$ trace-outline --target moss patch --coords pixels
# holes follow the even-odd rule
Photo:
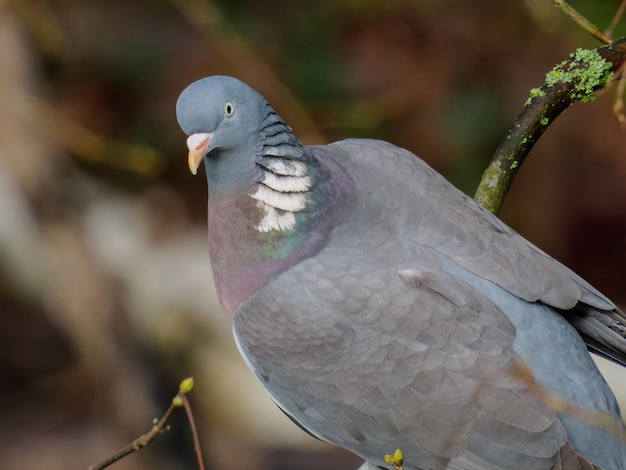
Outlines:
[[[540,88],[534,88],[530,90],[530,95],[526,102],[525,102],[524,106],[528,106],[532,101],[533,99],[537,97],[541,97],[545,96],[545,92]]]
[[[593,94],[594,90],[605,85],[614,76],[611,70],[612,64],[603,59],[596,50],[578,49],[570,55],[570,59],[555,66],[546,76],[545,85],[549,87],[553,86],[559,83],[574,83],[574,87],[570,95],[571,100],[585,102],[592,101],[596,98]]]

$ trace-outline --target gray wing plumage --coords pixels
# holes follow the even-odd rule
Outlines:
[[[391,175],[393,192],[383,196],[392,202],[402,190],[399,184],[404,186],[407,198],[415,198],[417,204],[431,207],[417,207],[405,201],[397,201],[398,211],[405,212],[394,221],[405,226],[397,228],[417,244],[432,247],[469,271],[500,286],[516,296],[529,302],[541,302],[562,311],[565,317],[582,335],[590,349],[622,365],[626,365],[626,316],[606,297],[575,273],[530,243],[492,214],[485,210],[472,199],[457,190],[425,163],[406,150],[381,141],[351,139],[335,143],[339,153],[348,157],[341,160],[350,174],[370,164],[373,169],[380,168]],[[424,213],[430,216],[425,220],[417,220]],[[386,191],[382,186],[376,190]]]

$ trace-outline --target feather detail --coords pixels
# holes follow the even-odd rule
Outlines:
[[[279,210],[260,201],[256,204],[264,213],[263,217],[259,223],[254,227],[261,232],[269,232],[274,230],[281,231],[287,231],[293,229],[296,223],[296,218],[293,212]]]
[[[258,164],[265,169],[277,175],[300,177],[307,175],[307,167],[305,163],[297,160],[290,160],[279,158],[262,157],[258,159]]]
[[[302,193],[291,193],[276,191],[264,185],[260,184],[254,192],[250,194],[250,197],[274,208],[292,212],[298,212],[303,210],[306,206],[306,196]]]
[[[309,170],[310,156],[293,134],[290,127],[285,124],[269,105],[267,105],[267,114],[262,123],[259,133],[260,137],[256,161],[260,175],[255,189],[248,195],[257,201],[257,206],[261,212],[261,218],[254,228],[260,232],[269,232],[273,231],[286,232],[294,229],[297,221],[296,214],[303,211],[308,205],[307,193],[314,187],[314,182]]]
[[[312,187],[312,181],[310,176],[278,176],[270,172],[266,172],[263,179],[262,184],[278,192],[287,193],[304,192],[308,190]]]

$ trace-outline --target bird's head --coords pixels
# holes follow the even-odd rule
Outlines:
[[[188,136],[187,145],[189,149],[188,162],[191,172],[195,175],[201,162],[205,158],[219,157],[222,152],[235,151],[243,146],[254,145],[253,139],[257,134],[267,103],[263,97],[244,83],[234,78],[225,76],[211,76],[197,81],[189,85],[181,94],[176,105],[177,120],[181,128]]]

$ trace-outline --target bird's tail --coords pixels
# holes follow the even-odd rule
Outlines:
[[[589,349],[597,354],[626,367],[626,315],[618,309],[614,310],[600,310],[581,303],[573,309],[563,313],[564,317],[572,324],[583,338]]]

